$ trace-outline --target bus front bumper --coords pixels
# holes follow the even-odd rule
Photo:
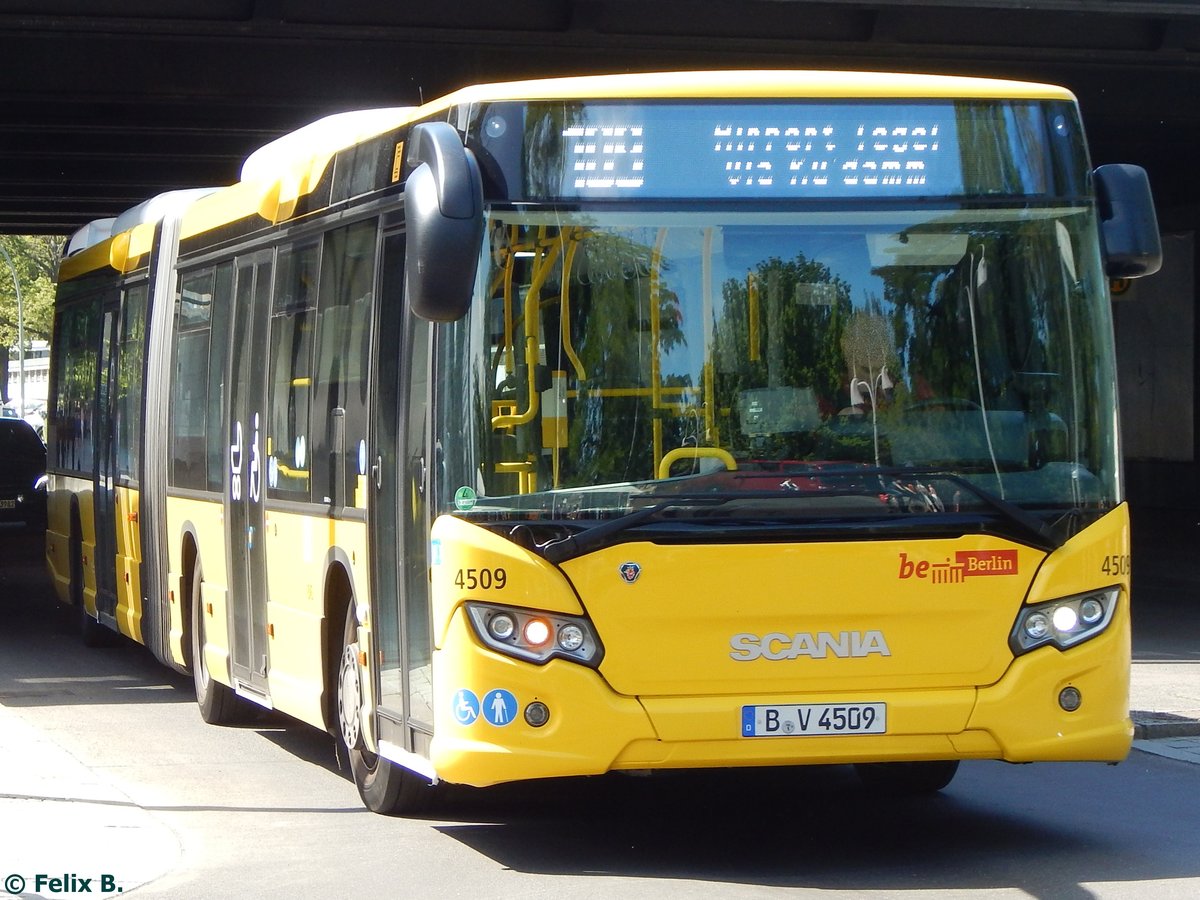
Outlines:
[[[443,686],[437,692],[431,762],[440,780],[479,786],[537,778],[602,774],[610,771],[958,759],[991,759],[1019,762],[1056,760],[1118,762],[1127,756],[1134,732],[1128,712],[1129,634],[1127,617],[1119,617],[1104,634],[1064,652],[1047,646],[1016,659],[997,683],[981,688],[858,691],[842,693],[730,696],[630,697],[614,693],[597,671],[558,659],[540,667],[502,656],[479,646],[459,613],[434,657],[434,684]],[[886,703],[887,733],[743,738],[743,707],[752,705]],[[1059,695],[1068,686],[1079,692],[1080,706],[1071,713],[1062,708]],[[549,717],[540,727],[528,711],[537,704],[543,704]]]

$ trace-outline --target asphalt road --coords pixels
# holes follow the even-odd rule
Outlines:
[[[37,540],[0,528],[0,886],[28,896],[103,896],[117,893],[176,898],[243,897],[638,897],[895,896],[1084,898],[1107,897],[1191,898],[1200,895],[1200,766],[1135,751],[1123,765],[966,763],[944,794],[924,800],[882,800],[861,790],[849,770],[840,768],[694,773],[648,778],[565,779],[477,792],[466,790],[440,819],[394,820],[365,812],[326,735],[269,716],[245,728],[213,728],[200,722],[188,679],[166,670],[135,644],[88,651],[47,596]]]

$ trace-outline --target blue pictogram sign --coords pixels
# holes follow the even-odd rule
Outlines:
[[[513,721],[517,713],[517,700],[511,692],[501,689],[494,689],[484,696],[482,706],[482,714],[491,725],[501,727],[508,725]]]
[[[466,689],[461,689],[454,695],[453,711],[456,721],[461,725],[469,725],[475,722],[479,716],[481,709],[479,698],[471,691]]]

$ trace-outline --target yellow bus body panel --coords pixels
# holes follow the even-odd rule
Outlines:
[[[1125,557],[1129,549],[1128,511],[1123,505],[1051,554],[993,537],[806,544],[675,546],[639,542],[616,545],[562,564],[565,579],[542,559],[460,520],[440,519],[435,526],[432,577],[437,648],[434,653],[435,723],[430,760],[441,778],[480,786],[513,780],[629,769],[988,758],[1019,762],[1039,760],[1121,760],[1129,751],[1129,584],[1104,560]],[[606,651],[597,670],[559,659],[539,666],[501,655],[479,642],[462,606],[467,599],[572,613],[586,608]],[[1121,588],[1115,612],[1105,632],[1066,651],[1047,646],[1015,658],[1007,642],[1022,605],[1113,586]],[[744,705],[886,702],[887,734],[757,738],[739,736]],[[463,725],[453,715],[457,691],[465,690],[482,699],[497,688],[511,692],[522,711],[535,699],[549,706],[550,722],[535,729],[518,714],[510,724],[490,724],[482,714]],[[454,583],[459,568],[506,568],[506,589],[468,592]],[[736,659],[735,634],[780,635],[759,645],[775,658]],[[1081,692],[1084,704],[1073,713],[1059,707],[1059,692],[1069,684]],[[882,634],[888,652],[843,634]],[[619,572],[623,563],[636,562],[641,572],[631,584]]]
[[[139,522],[140,514],[140,494],[138,490],[119,486],[115,491],[114,503],[116,542],[116,557],[115,561],[117,602],[116,615],[119,631],[139,643],[144,643],[142,628],[143,611],[140,579],[141,547]]]
[[[56,475],[47,496],[47,527],[45,537],[47,568],[58,599],[65,604],[72,603],[71,584],[71,536],[73,511],[76,495],[86,488],[90,491],[90,482],[64,475]]]
[[[295,513],[268,509],[265,523],[268,596],[267,617],[271,636],[268,641],[268,683],[273,706],[317,727],[324,728],[324,666],[327,628],[340,637],[344,622],[326,622],[325,603],[326,579],[335,556],[351,578],[351,592],[365,611],[369,585],[366,524],[362,520],[338,519],[307,513]],[[369,621],[360,638],[365,640],[369,634]]]
[[[187,621],[183,603],[184,591],[191,590],[191,584],[185,584],[183,549],[189,540],[194,540],[203,581],[202,613],[205,617],[205,659],[211,676],[221,683],[230,684],[226,595],[228,581],[225,542],[223,504],[218,501],[168,495],[166,502],[167,540],[167,586],[169,597],[168,650],[171,659],[181,667],[186,665],[190,650],[185,651],[184,642],[190,633],[191,623]],[[212,607],[211,614],[207,608],[210,603]]]

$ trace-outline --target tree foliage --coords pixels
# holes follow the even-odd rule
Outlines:
[[[62,237],[45,235],[0,235],[0,245],[6,253],[0,253],[0,398],[9,400],[8,359],[20,356],[17,349],[19,326],[17,297],[14,274],[19,284],[21,301],[20,309],[25,341],[50,339],[53,320],[53,306],[57,273],[63,245]]]
[[[26,341],[49,339],[52,325],[55,284],[62,248],[62,237],[53,235],[0,235],[0,243],[11,258],[20,286]],[[18,312],[11,270],[5,262],[0,269],[0,347],[15,347],[18,330]]]

